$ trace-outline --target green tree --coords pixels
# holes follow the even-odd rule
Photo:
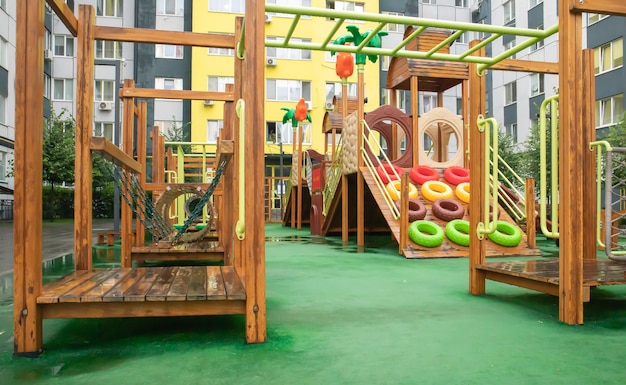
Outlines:
[[[537,124],[531,127],[529,136],[524,146],[521,167],[522,172],[525,176],[534,178],[537,194],[540,190],[540,167],[541,143],[540,126]],[[547,204],[550,205],[550,199],[552,190],[551,187],[552,169],[551,154],[552,139],[551,130],[551,117],[546,118],[546,141],[545,148],[546,170],[546,192]]]
[[[498,154],[507,165],[521,178],[525,178],[525,174],[523,174],[522,167],[524,163],[524,154],[520,145],[516,143],[513,137],[504,131],[500,130],[498,132]],[[499,165],[499,171],[503,177],[507,179],[518,188],[523,188],[524,186],[520,184],[509,169],[503,165]]]
[[[74,183],[75,137],[75,130],[76,124],[74,119],[65,108],[58,116],[55,111],[51,110],[50,117],[44,120],[43,135],[43,157],[42,161],[43,173],[43,181],[49,184],[51,189],[50,196],[50,206],[49,218],[52,222],[56,214],[55,206],[56,200],[54,188],[64,183]]]

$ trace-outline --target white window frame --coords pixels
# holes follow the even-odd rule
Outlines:
[[[55,78],[52,83],[53,85],[52,96],[52,100],[57,101],[72,101],[74,97],[74,84],[73,79]],[[57,97],[58,86],[61,86],[62,92],[61,98]]]
[[[234,56],[234,49],[230,48],[209,47],[208,50],[208,55],[224,56],[228,56],[230,57]]]
[[[44,94],[43,96],[49,100],[51,100],[51,79],[49,75],[45,73],[44,74]]]
[[[74,41],[74,37],[70,35],[54,35],[54,56],[67,57],[74,57],[74,50],[75,46]],[[63,51],[59,53],[57,50],[57,40],[62,39],[63,44],[59,46]],[[71,54],[68,54],[68,45],[71,45]]]
[[[0,95],[0,124],[6,124],[6,102],[7,98],[2,95]]]
[[[266,50],[266,57],[269,58],[285,59],[298,60],[311,60],[311,51],[309,50],[268,47]],[[291,38],[290,41],[297,43],[311,43],[311,39]],[[278,38],[274,36],[269,36],[265,39],[270,40],[277,40]]]
[[[245,12],[245,0],[209,0],[208,9],[211,12],[220,12],[227,13],[244,14]]]
[[[93,136],[101,136],[106,138],[111,142],[115,143],[115,127],[114,122],[96,121],[98,122],[94,122],[94,127]],[[109,130],[104,126],[110,126],[110,130]],[[107,131],[110,132],[110,135],[107,135]]]
[[[546,93],[545,92],[545,74],[541,73],[534,73],[529,75],[530,81],[530,96],[532,97]]]
[[[341,96],[342,92],[342,86],[341,82],[325,82],[325,100],[327,104],[333,101],[334,96]],[[358,83],[347,83],[348,97],[356,97],[358,92]]]
[[[6,10],[6,0],[0,0],[0,9]]]
[[[623,102],[624,104],[624,94],[619,94],[604,99],[596,100],[596,128],[599,128],[611,126],[618,124],[623,115],[624,111]]]
[[[513,104],[517,102],[517,84],[516,80],[511,82],[504,85],[505,102],[505,106]]]
[[[155,77],[155,89],[164,90],[183,90],[183,78],[163,77]]]
[[[511,136],[513,139],[513,143],[518,143],[518,127],[517,123],[510,123],[512,124],[505,125],[505,130],[506,134]]]
[[[121,42],[113,41],[95,40],[95,57],[99,59],[121,59],[123,56],[123,46]],[[112,48],[113,56],[107,55],[107,51],[108,52],[111,44],[113,45]]]
[[[223,128],[224,124],[223,120],[207,120],[207,143],[217,143],[217,140],[219,136],[220,130]]]
[[[184,46],[180,45],[155,44],[155,58],[174,59],[184,59]]]
[[[7,166],[7,153],[3,151],[0,151],[0,181],[4,181],[6,180]]]
[[[345,11],[357,13],[365,13],[365,1],[359,2],[352,1],[332,0],[326,0],[326,9],[332,9],[341,11]],[[364,23],[360,20],[353,20],[347,19],[346,21],[357,23]],[[335,20],[335,18],[327,18],[327,20]]]
[[[544,0],[529,0],[529,9],[530,9],[544,2],[542,1]]]
[[[220,76],[207,76],[207,91],[214,92],[226,92],[226,84],[234,84],[234,77]]]
[[[596,75],[608,72],[614,70],[623,66],[624,56],[624,49],[623,38],[621,37],[599,47],[594,48],[594,71]],[[615,60],[614,53],[618,51],[617,48],[618,46],[621,51],[621,63],[615,64]],[[609,59],[609,64],[606,69],[603,64],[605,60],[604,60],[607,53],[611,56]]]
[[[97,102],[106,101],[113,102],[115,97],[115,90],[114,92],[115,87],[114,80],[106,79],[96,79],[94,89],[94,101]],[[111,87],[111,97],[109,98],[107,97],[105,92],[107,87]],[[100,91],[97,91],[99,87]],[[97,94],[100,93],[100,95]]]
[[[307,102],[311,102],[312,86],[311,81],[293,80],[284,79],[266,78],[266,100],[270,101],[291,102],[297,102],[303,97]],[[278,97],[280,90],[286,88],[288,96],[285,99]],[[274,96],[270,97],[273,92]],[[307,88],[308,92],[306,92],[305,88]]]
[[[515,21],[516,17],[515,0],[509,0],[503,3],[504,15],[504,25],[506,25],[514,21]]]
[[[436,0],[421,0],[422,3],[425,4],[435,5],[436,4]]]
[[[513,48],[516,44],[516,41],[514,37],[513,39],[503,45],[504,51],[508,51],[508,50]],[[515,54],[510,56],[511,59],[515,59],[517,54]]]
[[[161,16],[184,16],[184,0],[157,0],[156,5],[156,15]],[[171,5],[174,5],[174,9],[173,14],[171,11]]]
[[[289,145],[293,145],[293,137],[294,129],[291,124],[291,121],[283,124],[280,120],[275,122],[266,122],[266,143],[271,144],[273,143],[267,141],[268,137],[268,123],[274,123],[276,128],[276,132],[280,132],[280,135],[277,135],[277,139],[280,138],[280,142],[275,140],[274,144],[278,144],[280,143]],[[309,122],[303,122],[300,124],[302,131],[302,141],[303,145],[312,145],[312,124]],[[295,129],[297,130],[297,126]]]
[[[437,107],[438,99],[438,97],[436,93],[422,93],[421,96],[419,106],[420,114],[424,114]]]
[[[385,25],[384,30],[388,32],[395,33],[404,33],[405,29],[405,25],[403,24],[394,23],[390,23]],[[400,12],[384,11],[380,12],[384,15],[393,16],[404,16],[404,13]]]
[[[542,40],[539,40],[535,43],[529,47],[531,53],[539,49],[544,47],[545,42],[544,39],[540,39]],[[542,24],[535,29],[541,30],[545,29],[543,24]]]
[[[588,20],[588,25],[592,25],[610,16],[611,15],[593,13],[589,13],[587,14]]]
[[[114,17],[119,18],[123,17],[124,0],[96,0],[96,11],[97,11],[96,15],[100,17]],[[107,3],[110,1],[113,2],[113,6],[109,7]]]
[[[455,3],[455,5],[456,7],[469,8],[470,2],[470,0],[456,0]]]
[[[0,37],[0,67],[7,69],[7,58],[8,54],[7,53],[7,49],[8,43],[4,38]]]

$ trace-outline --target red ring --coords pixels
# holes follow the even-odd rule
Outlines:
[[[387,184],[392,181],[400,179],[394,174],[394,168],[398,175],[403,175],[401,174],[405,172],[402,168],[396,165],[386,163],[376,168],[376,171],[380,178],[383,184]]]
[[[421,185],[428,181],[433,180],[438,181],[440,178],[438,171],[431,167],[422,165],[414,166],[411,170],[409,175],[412,181],[417,184]]]
[[[435,201],[432,206],[431,210],[434,216],[438,218],[447,222],[456,219],[463,219],[465,212],[463,205],[459,202],[453,199],[443,198]]]
[[[469,170],[465,168],[457,166],[451,166],[444,171],[444,178],[446,182],[455,186],[461,183],[466,182],[470,182]]]
[[[424,219],[426,215],[426,208],[424,204],[420,201],[415,199],[409,199],[408,204],[408,221],[411,222]],[[401,202],[398,200],[394,202],[399,211]],[[399,214],[402,215],[402,213]]]

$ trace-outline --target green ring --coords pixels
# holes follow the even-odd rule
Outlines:
[[[470,234],[469,236],[470,228],[469,221],[460,219],[456,219],[447,223],[446,228],[446,235],[449,240],[454,243],[463,246],[469,246],[470,240]]]
[[[495,232],[487,235],[490,240],[499,245],[507,247],[515,247],[520,243],[522,239],[522,235],[521,230],[512,224],[502,221],[498,221]]]
[[[408,228],[408,235],[411,240],[418,245],[431,248],[439,246],[442,244],[444,237],[444,232],[440,226],[432,222],[425,220],[418,220],[411,223]]]

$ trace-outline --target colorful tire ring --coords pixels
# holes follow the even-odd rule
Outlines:
[[[433,202],[439,199],[446,198],[452,198],[453,194],[451,187],[444,183],[439,181],[427,181],[422,185],[421,190],[422,196],[426,199]]]
[[[418,220],[411,223],[408,228],[408,235],[411,240],[418,245],[425,247],[431,248],[440,246],[444,239],[444,232],[440,226],[432,222],[424,220]]]
[[[487,235],[490,240],[495,243],[501,246],[509,247],[513,247],[517,246],[521,242],[522,238],[521,230],[514,225],[510,223],[502,221],[498,221],[496,227],[496,231],[493,233]]]
[[[470,186],[469,182],[464,182],[457,185],[455,190],[455,194],[457,198],[461,201],[465,203],[470,203]]]
[[[409,199],[408,204],[408,221],[411,222],[424,219],[427,213],[425,205],[420,201],[416,199]],[[400,199],[394,202],[399,211],[401,203]],[[401,218],[404,213],[400,212]]]
[[[428,166],[420,165],[422,166],[415,166],[410,170],[409,176],[413,182],[419,185],[423,185],[425,182],[433,180],[438,181],[440,178],[439,172],[433,168]]]
[[[388,193],[392,200],[396,201],[400,199],[401,181],[395,180],[386,185],[386,189]],[[409,183],[409,191],[408,195],[409,199],[418,199],[418,193],[417,189],[413,184]]]
[[[471,181],[470,180],[469,170],[465,168],[457,166],[451,166],[444,171],[444,177],[445,181],[455,186],[462,183]]]
[[[454,199],[443,198],[437,200],[433,202],[431,210],[433,215],[439,219],[448,222],[452,220],[458,219],[462,219],[465,214],[465,210],[462,204]]]
[[[470,228],[469,221],[460,219],[456,219],[447,223],[445,233],[447,238],[452,242],[461,246],[469,246],[470,238],[469,231],[470,233]]]
[[[391,181],[398,180],[400,175],[404,173],[403,169],[400,167],[389,163],[376,167],[376,171],[380,178],[383,184],[387,184]],[[395,169],[395,174],[394,172]]]

